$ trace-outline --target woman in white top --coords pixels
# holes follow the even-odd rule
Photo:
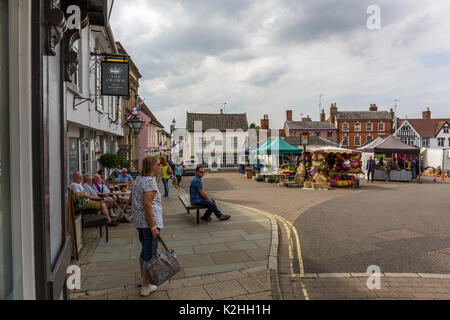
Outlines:
[[[129,199],[132,203],[132,212],[134,219],[134,224],[138,231],[142,249],[139,261],[141,272],[142,285],[141,292],[141,296],[147,296],[158,288],[151,284],[148,274],[143,267],[157,254],[158,241],[157,239],[163,226],[161,196],[157,186],[156,179],[161,173],[161,169],[159,161],[156,157],[147,157],[143,160],[142,175],[137,177],[135,182],[132,187],[132,192]]]

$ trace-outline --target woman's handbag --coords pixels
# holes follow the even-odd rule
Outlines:
[[[181,270],[181,268],[176,258],[175,250],[169,250],[162,239],[159,236],[158,239],[164,247],[165,251],[150,260],[144,267],[148,272],[151,284],[158,286],[171,278],[177,273]]]

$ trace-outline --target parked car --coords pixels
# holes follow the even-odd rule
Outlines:
[[[184,162],[183,167],[183,175],[188,175],[192,174],[195,175],[196,170],[199,163],[194,160],[188,160]]]

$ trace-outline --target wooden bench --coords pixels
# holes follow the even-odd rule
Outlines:
[[[187,211],[187,214],[190,214],[190,210],[196,210],[197,214],[197,224],[201,223],[200,222],[200,209],[207,209],[207,207],[200,205],[193,205],[191,204],[189,195],[185,194],[183,194],[178,196],[183,205]]]
[[[76,236],[75,215],[79,213],[82,217],[82,228],[91,227],[99,227],[100,237],[103,237],[102,226],[105,226],[106,232],[106,241],[108,242],[109,238],[108,225],[108,219],[102,215],[98,215],[98,210],[75,210],[74,206],[73,197],[73,191],[68,187],[68,230],[69,236],[73,230],[73,235],[75,243],[75,248],[76,260],[79,260],[79,255]]]

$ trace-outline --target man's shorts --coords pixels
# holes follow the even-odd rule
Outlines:
[[[98,201],[89,201],[80,209],[85,210],[95,210],[100,211],[102,208],[102,203]]]

